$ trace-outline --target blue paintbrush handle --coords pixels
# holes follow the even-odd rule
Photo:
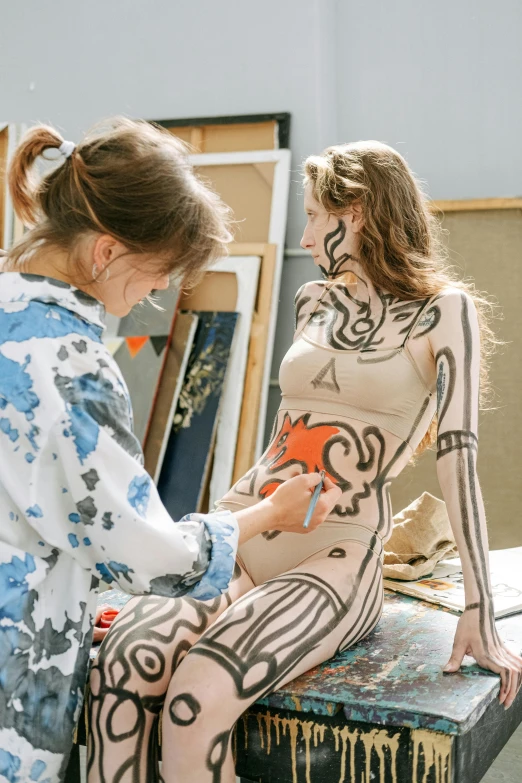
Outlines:
[[[312,517],[316,505],[323,486],[324,475],[324,471],[321,471],[321,478],[319,482],[316,486],[312,495],[303,525],[304,529],[308,527]]]

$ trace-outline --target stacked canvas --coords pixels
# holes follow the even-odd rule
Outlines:
[[[199,319],[196,314],[179,312],[176,317],[171,341],[168,348],[164,367],[144,447],[144,455],[145,467],[156,483],[158,482],[165,453],[187,367],[189,356],[192,348]]]
[[[225,259],[217,263],[191,295],[181,298],[178,312],[144,447],[145,466],[158,485],[160,496],[173,517],[177,519],[191,511],[206,511],[228,490],[232,482],[246,375],[251,343],[251,331],[258,288],[260,258],[255,256]]]
[[[202,509],[218,422],[218,416],[222,400],[225,375],[231,354],[231,350],[237,319],[237,312],[208,312],[200,314],[192,349],[172,425],[158,482],[160,497],[173,518],[178,519],[191,512]]]
[[[22,126],[16,124],[0,121],[0,248],[8,249],[16,239],[20,238],[21,232],[15,232],[15,218],[8,188],[7,179],[7,173],[12,156],[21,136],[22,130]]]
[[[139,441],[143,444],[146,438],[159,385],[173,331],[173,325],[179,296],[179,292],[173,288],[155,293],[150,302],[146,300],[117,322],[112,328],[108,328],[104,341],[120,368],[128,388],[133,411],[134,431]]]
[[[180,298],[175,290],[155,293],[154,302],[145,302],[124,319],[110,319],[104,341],[121,369],[129,391],[134,415],[134,430],[143,446],[145,466],[157,485],[163,501],[175,520],[192,511],[206,511],[230,489],[237,467],[237,456],[243,441],[253,453],[257,432],[257,403],[253,408],[249,426],[241,428],[248,406],[244,390],[255,403],[261,395],[263,361],[259,361],[266,349],[268,329],[266,324],[270,298],[267,294],[272,278],[270,252],[262,256],[235,256],[219,261],[194,290]]]
[[[267,134],[264,124],[259,134],[253,123],[246,123],[243,136],[237,123],[231,131],[236,144],[241,135],[241,152],[209,152],[218,149],[216,138],[205,153],[190,156],[196,172],[209,182],[231,208],[238,228],[236,242],[230,246],[230,257],[219,262],[188,295],[183,295],[172,313],[165,308],[160,331],[139,329],[135,323],[124,325],[122,320],[112,337],[112,348],[126,378],[135,411],[135,429],[143,444],[146,469],[157,484],[161,496],[174,520],[191,511],[207,511],[250,467],[262,451],[268,393],[282,266],[290,172],[289,150],[249,148],[247,138],[273,140],[276,148],[281,134]],[[218,134],[220,144],[226,131],[223,125]],[[200,142],[209,134],[199,129]],[[142,313],[142,322],[147,323],[147,313]]]

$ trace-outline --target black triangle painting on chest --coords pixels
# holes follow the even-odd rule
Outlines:
[[[324,388],[337,393],[340,393],[340,388],[337,382],[335,370],[335,358],[331,358],[327,363],[319,372],[311,382],[315,390],[316,388]]]

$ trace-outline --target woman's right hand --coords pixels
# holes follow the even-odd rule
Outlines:
[[[271,529],[281,531],[305,534],[309,533],[318,527],[332,510],[342,494],[341,490],[327,477],[324,478],[323,487],[316,504],[314,512],[308,527],[304,529],[303,525],[313,492],[320,480],[320,473],[311,473],[296,476],[285,481],[277,489],[266,501],[272,505],[274,516],[274,523]]]

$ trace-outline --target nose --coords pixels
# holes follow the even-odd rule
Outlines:
[[[300,246],[304,249],[311,249],[315,243],[313,239],[313,235],[311,231],[309,231],[307,226],[304,231],[303,235],[300,242]]]

